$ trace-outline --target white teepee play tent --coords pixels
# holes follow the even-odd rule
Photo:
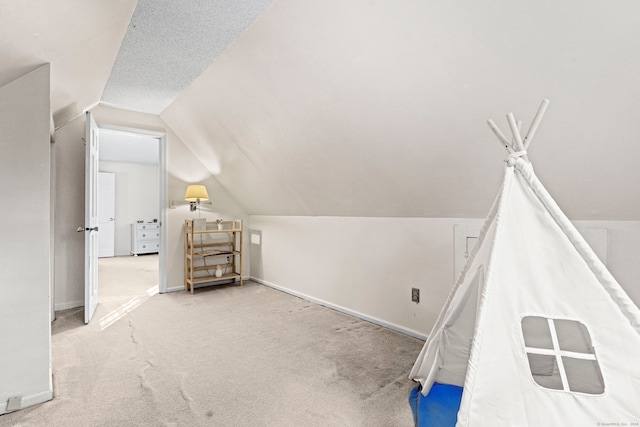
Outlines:
[[[509,152],[502,187],[483,226],[479,239],[459,277],[410,374],[421,386],[421,399],[428,395],[434,383],[462,387],[462,397],[457,415],[457,426],[557,426],[640,425],[640,312],[539,182],[525,153],[548,103],[544,100],[524,140],[512,114],[507,115],[514,142],[508,141],[493,122],[489,121],[491,128]]]

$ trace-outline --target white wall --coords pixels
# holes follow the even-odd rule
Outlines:
[[[56,311],[82,306],[84,302],[84,234],[76,231],[77,227],[84,225],[84,190],[85,146],[83,141],[85,130],[85,121],[84,114],[56,131],[56,142],[53,146],[55,153],[54,159],[55,179],[55,220],[54,243],[55,247],[54,260],[55,265],[54,294],[54,306]]]
[[[115,174],[115,256],[122,256],[130,255],[131,245],[131,224],[139,220],[149,222],[155,219],[159,219],[159,182],[158,167],[154,165],[147,165],[128,163],[110,162],[100,161],[99,168],[101,172],[110,172]]]
[[[260,235],[261,245],[251,244],[251,275],[264,282],[294,293],[337,306],[418,336],[424,336],[429,333],[454,282],[454,224],[478,224],[478,219],[383,218],[343,217],[307,217],[251,216],[251,233]],[[606,221],[602,222],[582,221],[577,226],[609,229],[608,264],[611,271],[638,305],[640,298],[640,222]],[[411,287],[418,287],[422,293],[420,304],[411,302]]]
[[[583,228],[607,229],[606,266],[637,306],[640,306],[640,221],[572,221],[581,233]]]
[[[0,414],[7,412],[7,400],[12,397],[22,397],[20,408],[52,399],[51,371],[50,310],[50,179],[50,140],[49,131],[50,115],[49,92],[50,66],[46,64],[0,88],[0,200],[4,202],[0,206],[0,303]]]
[[[312,217],[251,216],[251,233],[261,234],[261,245],[250,244],[252,276],[276,285],[347,309],[420,334],[426,334],[430,325],[434,323],[440,308],[453,283],[453,225],[461,220],[413,218]],[[421,289],[421,304],[411,302],[411,287]]]

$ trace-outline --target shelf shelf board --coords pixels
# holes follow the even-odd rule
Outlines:
[[[240,275],[236,273],[228,273],[220,277],[210,276],[198,277],[191,279],[187,279],[187,283],[191,285],[203,283],[214,282],[240,278]]]
[[[193,259],[201,259],[206,257],[215,256],[234,256],[239,255],[239,251],[206,251],[208,252],[203,252],[193,253]],[[187,253],[186,256],[187,259],[192,259],[191,254]]]

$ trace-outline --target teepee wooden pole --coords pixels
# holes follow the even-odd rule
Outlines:
[[[517,125],[513,113],[508,113],[507,118],[513,137],[515,140],[515,146],[518,151],[525,151],[522,139]],[[522,156],[524,160],[528,160],[526,154]]]
[[[510,153],[513,153],[514,151],[510,143],[507,139],[494,122],[490,119],[487,122],[489,126],[498,139],[500,144]]]
[[[521,120],[517,120],[516,124],[517,126],[518,134],[521,135],[520,131],[521,133],[522,122]],[[511,145],[517,147],[516,143],[515,138],[512,137]]]
[[[513,113],[508,113],[507,116],[508,123],[515,143],[515,148],[520,151],[524,151],[524,147]]]
[[[524,139],[524,149],[526,150],[531,142],[536,131],[548,106],[550,101],[547,99],[543,99],[543,100],[526,135]]]

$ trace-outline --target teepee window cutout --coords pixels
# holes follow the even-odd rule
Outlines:
[[[604,384],[600,370],[587,328],[581,322],[564,319],[554,319],[536,316],[527,316],[522,319],[521,324],[530,370],[534,381],[539,385],[549,389],[591,394],[604,394]]]

